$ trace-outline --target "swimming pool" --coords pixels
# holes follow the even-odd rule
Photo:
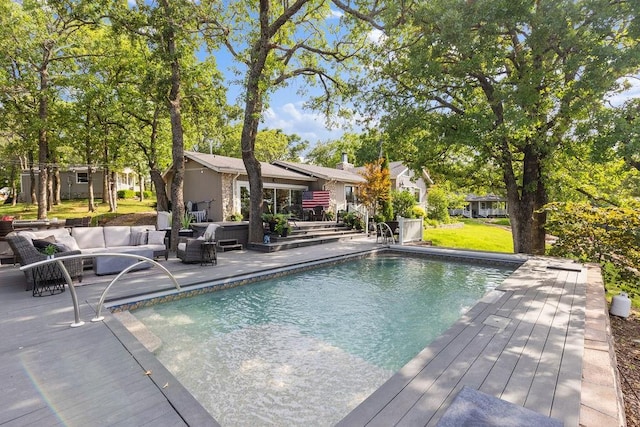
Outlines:
[[[333,425],[344,416],[454,322],[485,293],[499,284],[514,269],[401,257],[377,257],[349,261],[345,263],[222,291],[137,310],[134,314],[164,342],[156,356],[222,425]]]

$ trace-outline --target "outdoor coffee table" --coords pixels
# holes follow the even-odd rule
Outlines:
[[[119,273],[126,268],[138,262],[138,260],[132,258],[103,256],[94,257],[93,267],[95,275],[103,275]],[[128,250],[116,251],[110,250],[109,252],[138,255],[153,259],[153,249],[126,249]],[[144,263],[130,271],[146,269],[151,267],[151,263]]]

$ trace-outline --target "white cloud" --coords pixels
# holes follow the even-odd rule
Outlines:
[[[331,9],[327,17],[329,19],[339,19],[343,17],[344,15],[344,13],[342,11]]]
[[[326,125],[326,121],[324,116],[316,112],[311,112],[303,110],[303,102],[297,103],[288,103],[278,106],[273,106],[264,112],[264,119],[263,128],[275,129],[279,129],[288,134],[297,134],[303,139],[314,143],[318,141],[323,141],[340,138],[344,134],[345,130],[341,128],[333,129],[329,129]]]
[[[383,43],[385,41],[386,37],[383,31],[382,31],[378,29],[373,29],[368,33],[367,37],[368,41],[374,44],[379,45]]]

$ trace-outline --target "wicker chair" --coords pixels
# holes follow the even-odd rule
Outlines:
[[[183,263],[197,263],[201,262],[202,258],[202,243],[204,240],[193,238],[180,237],[178,244],[177,252],[176,254],[178,258],[182,260]]]
[[[47,255],[38,251],[26,237],[18,235],[13,235],[6,238],[19,264],[23,266],[47,259]],[[26,270],[24,271],[27,282],[26,290],[33,290],[34,294],[41,284],[39,280],[53,281],[56,280],[64,280],[64,274],[57,265],[53,268],[49,267],[45,272],[44,266]],[[81,258],[62,261],[72,279],[76,279],[80,282],[82,281],[83,267],[83,262]],[[63,257],[63,256],[80,254],[81,252],[77,250],[56,253],[53,257]]]

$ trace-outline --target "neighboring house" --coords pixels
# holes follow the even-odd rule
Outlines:
[[[462,209],[450,209],[448,214],[455,216],[462,216],[470,218],[474,218],[481,217],[485,218],[492,217],[508,217],[507,202],[506,198],[496,195],[490,194],[485,196],[469,195],[465,198],[466,206]]]
[[[428,186],[434,184],[427,171],[423,169],[421,176],[418,176],[401,162],[399,161],[389,163],[390,177],[392,185],[392,189],[399,191],[409,191],[414,195],[419,205],[426,208],[427,202],[427,192]]]
[[[60,190],[61,199],[81,199],[88,198],[89,194],[88,189],[88,169],[85,165],[84,167],[71,167],[65,170],[59,171],[61,188]],[[116,173],[116,189],[119,190],[137,188],[136,175],[131,173]],[[21,172],[20,182],[21,186],[20,201],[27,203],[32,203],[30,191],[31,186],[30,181],[30,172],[27,170]],[[103,184],[104,175],[102,169],[98,169],[92,173],[94,196],[96,198],[102,198]],[[34,171],[36,182],[36,186],[38,185],[39,169]]]

